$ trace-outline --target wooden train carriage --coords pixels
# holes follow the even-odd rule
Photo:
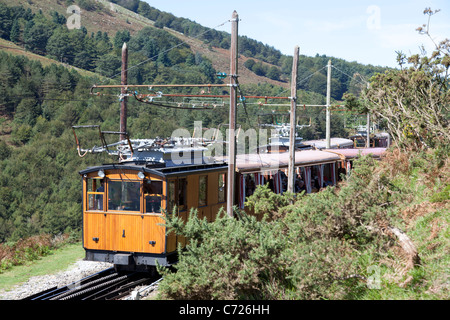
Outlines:
[[[390,138],[389,134],[385,132],[380,132],[382,133],[377,133],[369,135],[370,141],[370,147],[373,148],[382,148],[389,147],[390,145]],[[366,148],[367,142],[367,133],[365,132],[359,132],[358,134],[350,136],[351,137],[348,138],[352,140],[354,144],[354,148]]]
[[[218,210],[226,205],[226,178],[227,166],[223,164],[208,164],[163,168],[154,168],[143,165],[127,164],[111,164],[89,168],[80,172],[83,183],[83,246],[86,251],[86,260],[110,262],[118,265],[151,266],[157,262],[161,265],[170,265],[176,258],[177,242],[185,245],[185,239],[167,231],[164,225],[164,216],[172,213],[175,207],[180,216],[186,220],[191,208],[197,208],[201,218],[205,217],[210,221],[214,220]]]
[[[251,213],[248,207],[245,206],[246,197],[250,196],[254,191],[256,186],[268,183],[273,192],[278,193],[282,193],[287,190],[287,180],[289,157],[289,153],[284,153],[248,154],[242,155],[238,155],[236,159],[237,173],[237,181],[236,202],[241,209],[245,209],[247,213]],[[299,192],[305,190],[306,193],[314,192],[327,185],[335,185],[338,177],[336,168],[336,164],[340,161],[340,156],[336,154],[317,150],[303,150],[295,152],[295,164],[296,174],[295,192]]]

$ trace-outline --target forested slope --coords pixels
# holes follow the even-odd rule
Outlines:
[[[129,83],[220,83],[215,73],[229,71],[221,69],[229,63],[228,42],[229,34],[207,29],[189,20],[173,17],[138,1],[136,6],[129,6],[129,2],[117,2],[132,10],[104,1],[79,0],[73,1],[15,1],[1,0],[0,5],[0,26],[2,42],[0,49],[0,152],[1,169],[0,176],[0,242],[14,240],[41,232],[53,234],[80,229],[81,222],[79,170],[87,165],[109,160],[96,156],[81,159],[77,157],[71,126],[78,124],[100,124],[103,130],[117,130],[119,123],[119,100],[116,92],[111,92],[111,96],[97,97],[88,94],[92,84],[118,83],[122,42],[127,42],[129,49]],[[239,41],[241,53],[241,70],[245,76],[239,79],[245,95],[288,95],[286,90],[292,59],[257,41],[241,37]],[[194,120],[201,120],[203,127],[214,127],[227,122],[227,108],[219,108],[213,112],[163,109],[140,104],[130,99],[127,125],[132,138],[170,136],[173,130],[181,127],[192,129]],[[299,81],[299,101],[306,104],[325,104],[324,87],[326,56],[310,57],[301,56],[299,78],[306,77],[308,81]],[[311,117],[313,125],[300,134],[305,138],[321,138],[324,131],[325,113],[317,108],[302,111],[306,118]],[[247,110],[238,109],[238,121],[245,129],[257,125],[257,114],[268,111],[250,104]],[[68,17],[67,7],[73,4],[80,6],[83,11],[80,29],[69,30],[66,25]],[[335,59],[334,63],[351,74],[355,70],[366,76],[380,69]],[[333,85],[340,89],[333,93],[334,98],[339,98],[351,85],[352,79],[342,73],[334,72]],[[259,64],[280,69],[278,80],[269,79],[263,71],[254,72]],[[337,118],[332,125],[332,135],[346,136],[347,132],[343,125],[343,118]],[[98,143],[92,135],[92,142]]]

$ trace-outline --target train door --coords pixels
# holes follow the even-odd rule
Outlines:
[[[105,180],[98,177],[94,178],[85,178],[83,181],[83,200],[83,244],[85,248],[100,250],[98,249],[106,249],[107,244],[106,242],[105,217],[104,213],[106,206],[104,185]]]
[[[142,198],[143,214],[141,218],[143,222],[143,252],[150,253],[155,253],[159,254],[164,252],[164,247],[166,246],[165,233],[163,214],[163,208],[165,208],[165,202],[163,194],[163,188],[164,184],[163,180],[145,179],[143,181],[143,196]]]
[[[175,214],[179,216],[186,222],[188,217],[187,208],[187,181],[186,177],[180,177],[168,179],[167,184],[167,214]],[[172,233],[167,235],[167,253],[175,251],[178,243],[180,243],[185,247],[186,241],[185,237],[181,236]]]
[[[143,249],[142,244],[143,233],[141,217],[141,181],[137,180],[132,180],[129,175],[126,180],[123,176],[114,177],[107,180],[107,207],[108,215],[106,223],[106,232],[107,240],[110,243],[109,250],[119,251],[142,252]]]

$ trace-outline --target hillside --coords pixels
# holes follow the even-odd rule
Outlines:
[[[66,64],[62,63],[59,61],[43,56],[24,50],[23,48],[12,42],[0,38],[0,50],[13,55],[18,56],[23,56],[31,60],[38,61],[44,66],[49,66],[53,64],[60,65],[71,70],[75,70],[84,76],[93,77],[97,77],[99,76],[89,71]]]
[[[1,0],[0,3],[4,3],[9,6],[21,6],[35,13],[41,12],[50,19],[55,12],[64,19],[71,16],[66,10],[71,3],[81,6],[81,25],[89,33],[106,32],[112,40],[117,33],[127,31],[133,36],[137,35],[143,28],[148,27],[166,31],[180,40],[189,44],[191,50],[194,55],[199,54],[209,60],[216,71],[226,73],[229,69],[229,33],[209,29],[185,18],[180,18],[151,7],[147,3],[137,0],[115,0],[111,1],[101,0],[96,1],[90,0],[63,1],[41,0],[30,1],[25,0]],[[289,86],[292,63],[292,56],[284,56],[276,49],[244,36],[239,37],[239,65],[240,83],[245,84],[254,84],[265,83],[286,88]],[[354,62],[350,62],[324,55],[312,57],[302,55],[300,59],[299,74],[299,89],[315,92],[325,96],[326,88],[326,72],[323,68],[330,58],[340,72],[333,72],[332,77],[332,98],[340,100],[346,91],[359,92],[358,83],[349,76],[358,74],[367,79],[377,72],[383,72],[385,68],[364,65]],[[250,59],[251,63],[245,64]]]
[[[106,32],[112,39],[118,31],[128,30],[131,35],[135,35],[145,27],[154,27],[155,22],[112,2],[104,0],[99,0],[94,10],[82,10],[81,23],[89,33]],[[218,47],[211,47],[207,45],[202,41],[182,34],[167,27],[162,27],[168,32],[182,41],[188,43],[191,49],[194,54],[199,53],[211,61],[214,69],[226,73],[229,69],[230,56],[229,51]],[[41,0],[30,1],[24,0],[1,0],[0,3],[4,3],[10,6],[22,6],[26,9],[30,8],[34,12],[41,10],[46,15],[50,16],[50,12],[55,12],[66,17],[71,16],[67,11],[68,5],[63,1]],[[286,87],[290,84],[286,82],[276,81],[262,76],[258,76],[244,67],[244,63],[248,58],[242,55],[239,60],[239,66],[241,82],[249,84],[268,83],[279,86]],[[260,62],[269,65],[268,63],[262,61]]]

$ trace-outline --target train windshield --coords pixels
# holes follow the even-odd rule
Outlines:
[[[126,181],[116,181],[112,180],[108,182],[108,210],[129,211],[135,211],[140,212],[140,182]]]

